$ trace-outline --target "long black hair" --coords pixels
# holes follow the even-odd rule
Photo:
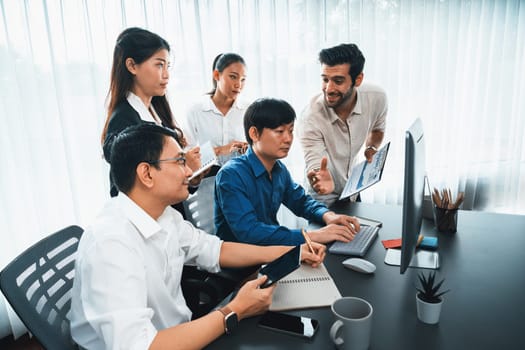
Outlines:
[[[159,50],[164,49],[170,52],[170,47],[167,41],[158,35],[142,28],[132,27],[124,30],[118,37],[114,48],[113,59],[108,96],[109,101],[107,115],[101,139],[103,145],[107,134],[107,130],[111,116],[117,105],[126,99],[133,86],[134,81],[133,76],[126,67],[126,58],[132,58],[136,64],[140,64],[150,58]],[[172,112],[167,99],[165,95],[161,96],[153,96],[151,102],[163,125],[177,131],[182,141],[182,130],[175,125]]]

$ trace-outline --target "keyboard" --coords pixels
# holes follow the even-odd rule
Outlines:
[[[360,231],[356,234],[354,239],[347,243],[336,241],[329,247],[328,251],[333,254],[350,255],[362,257],[365,255],[372,243],[377,236],[379,230],[379,226],[369,226],[361,225]]]

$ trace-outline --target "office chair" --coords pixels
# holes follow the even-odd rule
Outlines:
[[[185,265],[183,271],[181,282],[182,290],[187,303],[193,314],[193,319],[197,318],[208,313],[231,293],[248,277],[259,267],[254,267],[238,269],[225,269],[218,273],[210,273],[199,269],[194,266]],[[187,200],[183,202],[184,207],[187,218],[194,226],[210,234],[215,235],[214,218],[214,204],[215,176],[210,176],[202,179],[197,191],[189,196]]]
[[[211,311],[221,300],[219,294],[223,295],[218,285],[209,279],[211,274],[194,266],[185,265],[183,271],[181,282],[181,287],[188,306],[192,311],[194,319],[199,317]],[[213,213],[214,198],[215,176],[203,178],[199,185],[198,190],[189,196],[183,203],[184,209],[187,219],[196,227],[210,234],[214,234],[214,211]]]
[[[192,222],[194,226],[210,234],[215,234],[214,219],[214,200],[215,180],[215,176],[203,178],[196,192],[190,195],[183,203],[184,208],[188,221]]]
[[[73,284],[75,259],[78,245],[83,229],[77,226],[69,226],[39,241],[19,255],[0,272],[0,288],[5,297],[26,327],[36,338],[44,348],[56,350],[67,349],[77,349],[70,335],[69,315],[71,299],[70,292]]]

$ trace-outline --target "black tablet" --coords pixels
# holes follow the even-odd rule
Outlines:
[[[270,286],[275,283],[279,280],[295,270],[300,267],[300,258],[301,246],[299,245],[289,251],[270,263],[266,265],[259,270],[259,274],[268,276],[267,280],[259,288],[265,288]]]

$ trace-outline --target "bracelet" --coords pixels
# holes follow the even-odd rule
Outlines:
[[[365,151],[369,149],[373,150],[373,151],[377,152],[377,148],[375,146],[371,145],[369,147],[368,145],[366,149],[365,150]]]

